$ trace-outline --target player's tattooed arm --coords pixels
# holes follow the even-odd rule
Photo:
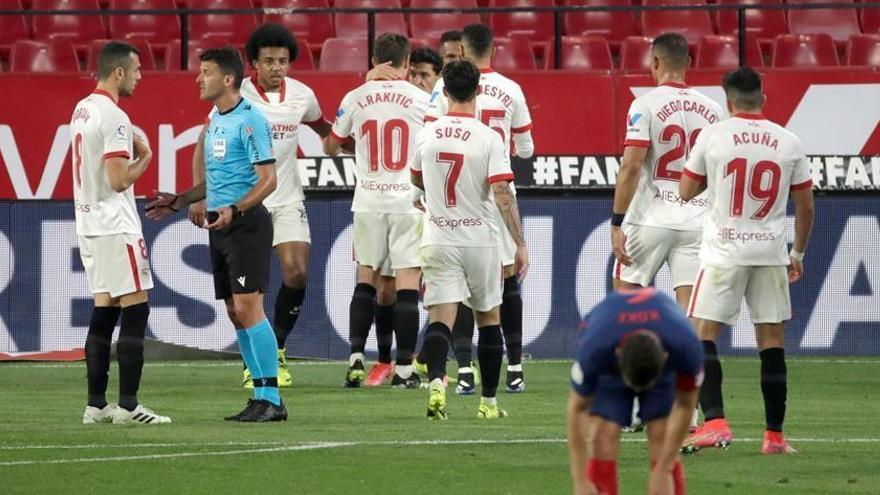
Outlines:
[[[518,206],[516,198],[512,192],[508,181],[500,181],[492,183],[492,187],[496,204],[499,209],[503,221],[508,230],[515,242],[517,247],[514,257],[514,267],[518,280],[522,281],[528,273],[529,265],[528,254],[523,233]]]

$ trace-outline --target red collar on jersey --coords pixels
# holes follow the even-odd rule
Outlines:
[[[115,103],[113,104],[118,104],[118,102],[114,96],[110,93],[104,90],[96,88],[93,92],[93,94],[97,94],[105,96],[110,99]]]
[[[472,114],[461,112],[449,112],[445,115],[453,117],[459,117],[474,118],[476,117]]]
[[[406,80],[402,77],[397,77],[399,78],[390,78],[392,79],[386,78],[380,78],[374,79],[371,81],[401,81]]]
[[[259,84],[257,75],[256,73],[251,76],[251,81],[258,93],[265,102],[269,102],[267,95]],[[285,101],[286,85],[286,79],[284,79],[281,86],[280,90],[280,94],[279,101]]]
[[[684,89],[688,89],[689,87],[688,85],[681,83],[671,81],[667,81],[660,85],[661,86],[667,86],[675,88]]]
[[[734,117],[750,120],[766,120],[766,118],[763,114],[759,113],[751,113],[741,112],[733,114],[733,118]]]
[[[491,68],[481,68],[479,70],[481,74],[492,73],[496,72]]]

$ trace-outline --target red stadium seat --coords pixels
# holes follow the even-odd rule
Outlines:
[[[644,35],[653,38],[663,33],[672,31],[685,35],[690,45],[695,46],[703,36],[714,34],[710,17],[707,10],[678,10],[676,11],[643,11],[641,15]],[[705,0],[643,0],[643,4],[647,6],[666,5],[705,5]]]
[[[180,22],[178,16],[170,15],[160,15],[140,14],[136,15],[108,15],[110,39],[137,38],[147,39],[158,44],[166,43],[180,38]],[[142,10],[151,9],[172,9],[176,8],[174,0],[111,0],[110,9]]]
[[[804,35],[792,35],[781,35],[776,38],[771,65],[775,67],[801,67],[838,66],[837,54],[832,38],[826,34]]]
[[[554,17],[552,12],[541,13],[537,12],[518,12],[514,13],[491,13],[488,18],[494,34],[501,37],[508,36],[514,33],[525,33],[533,39],[543,40],[554,35]],[[492,0],[489,5],[500,7],[554,7],[554,0]]]
[[[319,14],[266,14],[263,21],[280,24],[291,30],[299,38],[303,38],[311,46],[319,47],[327,39],[335,36],[332,15],[327,13]],[[263,0],[262,4],[263,8],[306,8],[329,7],[328,0]]]
[[[562,41],[562,51],[560,59],[560,69],[575,70],[613,70],[613,63],[608,43],[603,37],[597,36],[580,37],[572,36],[563,36]],[[555,54],[553,38],[549,41],[544,63],[544,69],[553,69]]]
[[[865,34],[861,35],[855,35],[851,37],[848,43],[846,54],[846,59],[847,65],[854,66],[868,66],[876,68],[880,68],[880,35]]]
[[[20,40],[25,40],[30,37],[27,23],[24,16],[0,16],[0,60],[8,61],[9,53],[13,43]],[[16,9],[21,9],[22,5],[16,0],[3,1],[3,8]]]
[[[866,34],[880,34],[880,9],[874,9],[866,8],[861,10],[860,15],[862,32]]]
[[[736,68],[739,64],[738,38],[732,36],[724,36],[715,35],[704,37],[698,45],[695,68]],[[760,46],[754,37],[748,36],[746,40],[746,56],[747,64],[752,67],[763,67],[764,64]]]
[[[855,9],[790,9],[788,13],[789,28],[792,34],[827,34],[838,44],[838,48],[843,48],[851,35],[861,33]],[[798,0],[798,3],[829,3],[825,0]],[[844,3],[851,4],[854,0],[840,0],[836,3]]]
[[[141,70],[146,71],[156,70],[157,68],[152,50],[149,41],[142,39],[131,39],[127,41],[138,51],[138,55],[141,65]],[[97,70],[97,61],[101,48],[112,40],[93,40],[88,49],[85,68],[86,71],[93,71]]]
[[[249,14],[204,14],[202,15],[191,15],[189,19],[189,32],[191,40],[210,38],[227,40],[228,44],[235,45],[243,45],[257,24],[256,16]],[[192,9],[246,9],[253,8],[252,0],[188,0],[188,7]]]
[[[79,70],[76,52],[72,43],[64,39],[48,41],[39,41],[21,40],[16,42],[12,45],[10,59],[10,72],[44,72],[75,71]]]
[[[651,54],[651,49],[652,39],[647,37],[639,36],[632,36],[624,39],[621,46],[620,59],[620,68],[626,70],[650,70],[652,61]]]
[[[200,63],[199,55],[210,48],[214,48],[228,46],[223,40],[217,39],[213,39],[209,37],[208,39],[198,39],[190,40],[188,44],[188,72],[198,72]],[[173,71],[179,71],[181,64],[181,43],[178,39],[167,44],[165,48],[165,64],[166,70]],[[246,60],[240,49],[239,49],[242,59]]]
[[[746,10],[746,30],[748,34],[755,36],[764,48],[772,51],[772,41],[777,35],[789,33],[784,9],[775,9],[773,10]],[[738,12],[733,10],[720,10],[717,14],[718,33],[722,35],[738,35]],[[720,0],[719,3],[725,5],[781,4],[783,0]]]
[[[512,70],[533,70],[537,68],[534,54],[528,37],[523,35],[515,35],[517,36],[495,38],[494,41],[495,52],[491,62],[493,68],[499,71]]]
[[[590,35],[600,35],[605,37],[608,41],[613,53],[618,53],[623,39],[630,36],[638,35],[635,19],[632,13],[623,11],[609,12],[569,12],[565,14],[565,34],[577,36]],[[567,0],[565,4],[573,6],[577,5],[600,6],[631,6],[631,0]]]
[[[107,32],[101,16],[70,15],[33,16],[33,31],[34,39],[39,40],[65,39],[79,45],[85,45],[95,39],[103,39],[107,37]],[[99,10],[98,0],[33,0],[33,10],[53,10],[57,11],[76,10]]]
[[[307,43],[304,39],[297,37],[297,43],[299,48],[297,59],[291,64],[291,68],[298,71],[307,70],[314,70],[316,67],[314,56]]]
[[[366,38],[367,32],[367,14],[335,14],[335,20],[336,36],[340,38]],[[376,34],[391,32],[406,36],[408,30],[406,21],[402,13],[376,15]],[[335,0],[334,7],[339,8],[390,8],[401,7],[400,0]],[[421,33],[416,33],[416,37],[423,37]]]
[[[337,38],[332,38],[325,41],[322,50],[319,66],[320,70],[325,71],[364,71],[368,70],[368,47],[366,39]]]
[[[433,14],[427,13],[411,13],[410,18],[410,31],[414,37],[433,39],[438,38],[445,32],[451,30],[460,30],[468,24],[480,22],[480,16],[476,13]],[[473,0],[412,0],[410,8],[476,8],[478,4]],[[497,36],[504,36],[504,34],[496,32]]]

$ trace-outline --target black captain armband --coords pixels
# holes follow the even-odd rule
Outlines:
[[[611,221],[611,225],[614,226],[618,227],[622,226],[625,217],[625,213],[621,214],[612,212]]]

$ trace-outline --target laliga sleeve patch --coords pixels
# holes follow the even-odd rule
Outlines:
[[[578,385],[583,385],[584,377],[583,371],[579,363],[580,362],[574,362],[571,368],[571,378],[572,382]]]

